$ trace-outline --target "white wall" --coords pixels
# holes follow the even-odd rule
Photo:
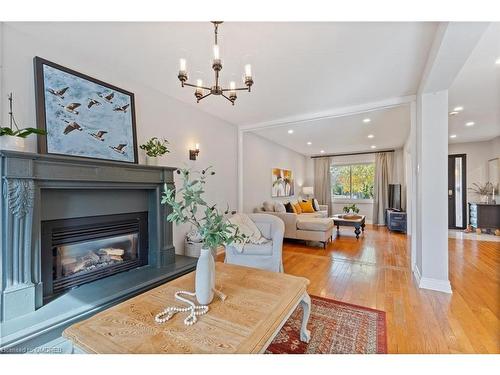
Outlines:
[[[254,208],[261,207],[264,201],[281,201],[297,199],[306,180],[306,170],[307,158],[303,155],[261,137],[253,133],[247,132],[243,136],[243,212],[253,212]],[[272,176],[272,168],[279,168],[292,170],[295,184],[294,189],[295,194],[293,197],[271,198]]]
[[[35,112],[33,62],[33,56],[39,56],[123,88],[135,94],[138,144],[153,136],[166,137],[171,144],[171,153],[163,159],[161,164],[176,167],[190,165],[200,169],[212,164],[217,174],[209,182],[207,188],[207,200],[225,206],[227,202],[234,209],[237,204],[237,166],[236,162],[237,148],[237,128],[220,119],[207,114],[195,108],[196,104],[188,105],[140,83],[135,81],[133,77],[117,73],[109,61],[99,61],[89,56],[80,55],[77,48],[64,48],[56,43],[45,43],[31,35],[24,34],[4,23],[2,51],[0,54],[3,58],[0,106],[4,107],[2,123],[7,123],[6,99],[7,93],[13,91],[15,100],[15,112],[18,123],[24,126],[35,126]],[[183,253],[183,239],[187,229],[183,226],[174,229],[174,244],[178,253]],[[200,143],[201,151],[197,162],[189,162],[188,150],[195,143]],[[28,141],[28,151],[36,152],[36,139],[32,136]],[[61,33],[71,32],[69,23],[61,26]],[[168,74],[168,70],[157,74]],[[142,154],[140,160],[144,160]]]
[[[472,187],[473,183],[483,184],[488,182],[488,160],[499,157],[500,151],[500,137],[496,137],[495,139],[487,141],[478,142],[456,143],[448,145],[448,154],[466,154],[466,172],[467,188]],[[467,202],[478,202],[480,197],[469,190],[467,190]]]

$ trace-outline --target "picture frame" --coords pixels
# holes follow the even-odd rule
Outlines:
[[[37,127],[45,131],[47,135],[43,137],[38,137],[38,153],[61,155],[89,159],[104,160],[137,164],[138,160],[135,105],[135,98],[133,93],[40,57],[36,56],[34,62],[36,115]]]
[[[271,197],[275,198],[278,197],[290,197],[294,195],[294,185],[293,172],[290,170],[278,168],[272,168],[272,178],[271,193]]]

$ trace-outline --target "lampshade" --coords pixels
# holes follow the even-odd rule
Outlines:
[[[303,187],[302,190],[303,194],[308,195],[313,195],[314,193],[314,188],[310,186],[306,186],[308,187]]]

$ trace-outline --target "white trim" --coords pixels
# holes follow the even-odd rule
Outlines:
[[[279,119],[244,125],[239,125],[239,130],[249,131],[263,128],[267,128],[293,124],[303,122],[307,122],[319,120],[358,114],[381,109],[394,107],[410,103],[416,99],[415,95],[408,95],[410,96],[396,97],[374,102],[351,106],[336,108],[328,110],[297,115]]]
[[[416,264],[412,267],[413,275],[414,276],[417,286],[421,285],[420,284],[421,277],[420,272]]]
[[[449,280],[443,280],[423,277],[420,280],[419,284],[419,288],[424,289],[426,289],[452,294],[451,284],[450,284]]]
[[[244,131],[238,128],[237,141],[237,176],[238,180],[237,193],[237,212],[243,212],[243,185],[244,181],[243,170],[244,166],[243,165],[243,141]]]
[[[420,271],[416,265],[413,268],[413,275],[415,279],[416,283],[420,289],[426,289],[452,294],[452,289],[449,280],[444,280],[422,277],[421,276]]]

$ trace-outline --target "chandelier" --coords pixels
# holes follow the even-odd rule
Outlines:
[[[197,79],[196,85],[187,82],[188,78],[188,75],[186,67],[186,60],[182,58],[180,60],[180,67],[178,77],[182,87],[187,86],[196,88],[194,94],[197,100],[197,104],[201,100],[211,95],[221,95],[233,104],[237,98],[236,91],[242,91],[242,90],[250,92],[253,82],[250,64],[245,65],[243,81],[246,87],[236,88],[235,82],[231,81],[228,88],[224,88],[220,85],[219,78],[220,72],[222,69],[222,62],[220,56],[220,52],[217,38],[218,32],[218,28],[222,21],[212,21],[214,28],[215,43],[213,47],[213,57],[212,68],[215,74],[215,81],[214,85],[210,87],[204,86],[201,79]]]

